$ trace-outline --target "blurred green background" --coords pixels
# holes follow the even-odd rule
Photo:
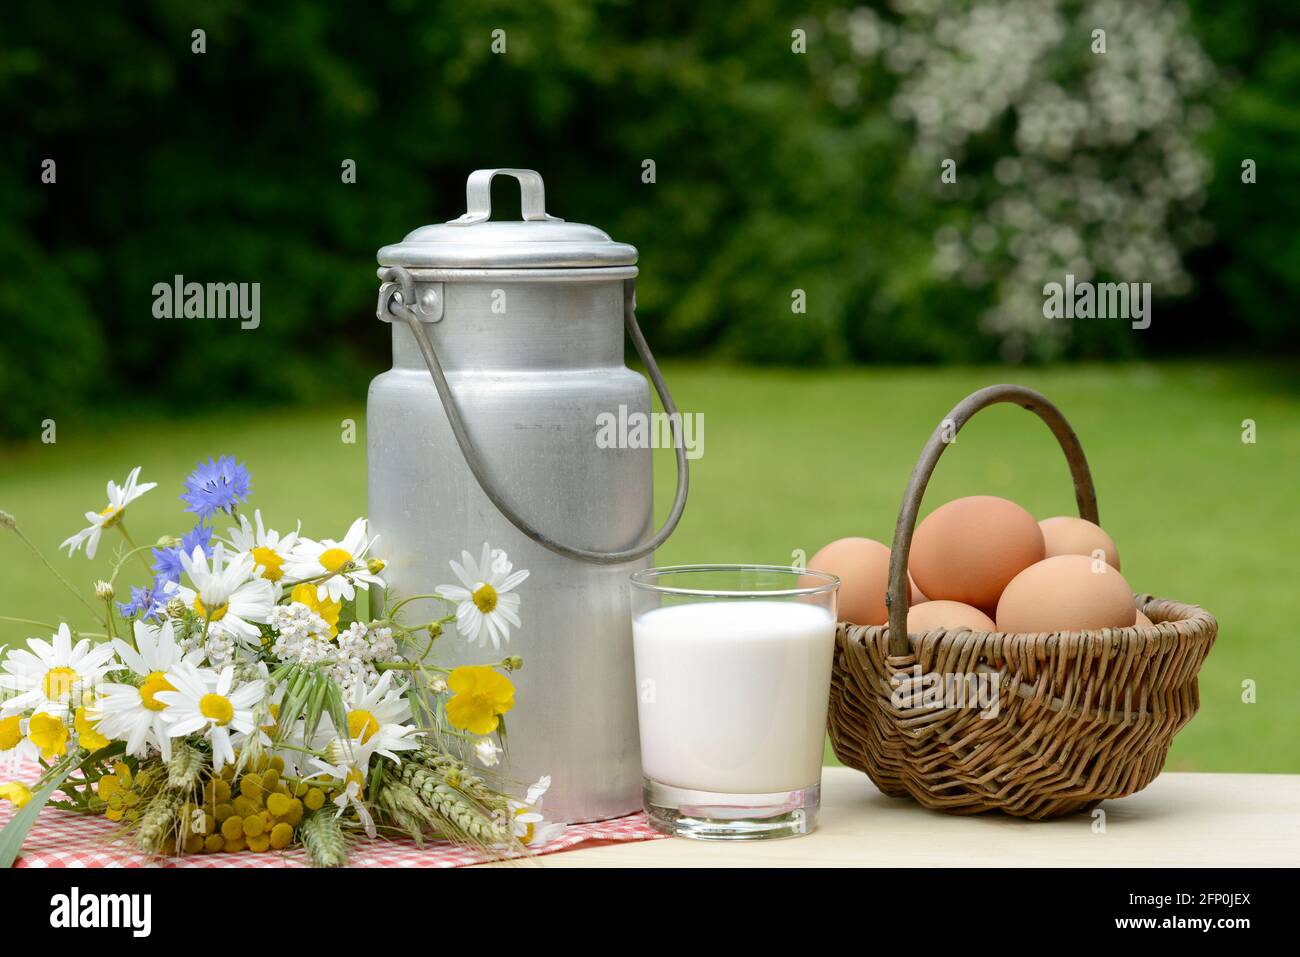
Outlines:
[[[0,503],[49,554],[134,464],[163,486],[131,509],[137,539],[180,530],[179,481],[199,457],[231,451],[253,468],[257,505],[325,533],[364,508],[364,443],[338,445],[339,421],[363,418],[365,383],[387,363],[387,331],[374,320],[374,251],[419,225],[463,212],[465,174],[481,166],[525,166],[544,174],[552,213],[601,227],[641,251],[640,318],[684,409],[708,413],[707,455],[697,462],[688,517],[658,560],[783,560],[849,533],[888,539],[906,477],[933,424],[966,392],[998,380],[1041,388],[1070,416],[1090,455],[1107,524],[1134,588],[1205,605],[1221,619],[1221,637],[1202,675],[1202,712],[1174,743],[1173,768],[1300,772],[1300,657],[1293,648],[1300,388],[1295,302],[1300,288],[1300,8],[1285,2],[1222,3],[897,0],[891,4],[561,2],[463,4],[413,1],[372,4],[211,2],[70,8],[75,38],[30,5],[0,18],[0,457]],[[1046,431],[1012,408],[982,414],[940,466],[929,504],[978,491],[1013,497],[1040,516],[1070,511],[1069,479]],[[1151,282],[1156,298],[1149,330],[1118,320],[1044,320],[1042,286],[1069,273],[1082,279]],[[179,274],[198,281],[260,282],[262,326],[152,318],[153,284]],[[13,536],[0,537],[0,614],[47,619],[64,600]],[[80,586],[100,571],[80,557],[56,562]],[[1241,702],[1246,681],[1258,682],[1257,704]],[[1257,442],[1241,441],[1245,419],[1257,423]],[[494,204],[519,210],[503,183]],[[794,290],[805,294],[807,312],[791,313]],[[0,640],[28,633],[0,622]],[[52,419],[58,442],[40,441]]]

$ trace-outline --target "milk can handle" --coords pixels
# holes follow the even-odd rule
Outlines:
[[[564,222],[560,218],[546,213],[544,183],[539,173],[530,169],[495,168],[475,170],[468,178],[466,187],[467,211],[457,219],[449,221],[448,225],[459,226],[473,225],[491,220],[491,186],[495,176],[502,175],[513,177],[519,183],[521,200],[521,214],[524,221],[539,221]]]
[[[615,564],[633,561],[648,555],[666,541],[680,521],[687,500],[689,471],[681,428],[681,417],[635,317],[635,279],[624,280],[624,316],[626,329],[662,403],[673,433],[676,462],[676,493],[670,513],[662,526],[647,543],[631,548],[615,551],[600,551],[565,545],[547,536],[510,507],[490,480],[478,451],[472,444],[439,359],[416,308],[409,308],[406,304],[417,303],[413,279],[407,270],[398,265],[383,270],[380,279],[398,284],[402,293],[402,301],[390,300],[389,310],[404,320],[411,330],[430,373],[459,448],[479,486],[495,507],[524,535],[557,554],[595,564]]]

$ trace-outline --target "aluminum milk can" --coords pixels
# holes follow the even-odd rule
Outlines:
[[[534,170],[476,170],[467,181],[467,213],[454,221],[422,227],[378,252],[381,284],[377,314],[392,325],[393,368],[372,380],[367,409],[369,516],[387,564],[386,576],[392,598],[431,593],[441,584],[459,584],[447,563],[467,548],[477,559],[485,541],[531,575],[519,588],[522,624],[499,651],[474,645],[450,628],[435,644],[432,660],[446,667],[521,655],[514,709],[507,715],[508,755],[504,771],[525,783],[550,774],[546,817],[568,823],[612,818],[640,809],[641,782],[627,575],[651,564],[651,551],[669,535],[686,501],[686,459],[677,430],[678,487],[672,514],[658,534],[653,532],[651,450],[598,443],[600,416],[651,412],[647,380],[624,365],[625,325],[669,413],[677,412],[634,320],[635,250],[591,226],[565,222],[546,213],[542,179]],[[515,178],[521,191],[522,222],[491,221],[491,182],[499,174]],[[403,608],[403,621],[422,622],[447,614],[451,607],[423,599]]]

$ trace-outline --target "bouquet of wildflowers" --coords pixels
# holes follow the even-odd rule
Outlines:
[[[514,705],[509,673],[523,666],[518,657],[449,669],[430,663],[431,652],[446,627],[480,646],[498,649],[520,623],[518,586],[529,576],[488,545],[449,564],[459,583],[393,601],[384,589],[384,563],[362,517],[339,539],[314,540],[296,528],[282,533],[242,511],[251,491],[248,471],[228,455],[199,465],[186,481],[182,500],[198,522],[185,534],[137,547],[126,528],[130,503],[154,488],[133,469],[123,486],[108,482],[108,504],[62,545],[94,560],[105,535],[121,536],[105,576],[84,596],[50,565],[6,512],[0,518],[85,605],[101,630],[80,631],[58,624],[11,618],[50,633],[9,651],[0,666],[0,762],[38,762],[43,772],[35,783],[0,783],[0,795],[21,807],[0,836],[0,865],[10,864],[43,804],[104,816],[120,825],[121,835],[148,853],[178,855],[303,847],[315,866],[345,865],[350,841],[358,834],[443,838],[497,853],[515,853],[550,834],[539,808],[550,779],[543,778],[522,794],[497,771],[507,742],[503,717]],[[430,621],[410,621],[406,608],[422,598],[446,613]],[[125,577],[143,567],[145,583],[126,586]]]

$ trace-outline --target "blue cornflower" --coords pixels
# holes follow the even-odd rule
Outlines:
[[[119,603],[119,609],[123,618],[130,619],[137,616],[141,619],[162,616],[167,602],[175,593],[175,583],[159,577],[149,588],[131,586],[131,602]]]
[[[196,547],[202,548],[204,555],[210,557],[211,551],[210,544],[213,532],[211,527],[200,523],[184,536],[180,547],[160,548],[153,548],[152,553],[155,560],[153,570],[158,574],[158,579],[178,583],[184,570],[180,559],[182,554],[190,557]]]
[[[246,501],[250,493],[251,487],[249,472],[245,466],[236,462],[232,456],[223,455],[214,461],[210,456],[208,463],[199,463],[194,471],[185,481],[185,491],[180,498],[187,503],[186,511],[196,513],[201,520],[206,520],[219,511],[231,513],[239,502]]]

